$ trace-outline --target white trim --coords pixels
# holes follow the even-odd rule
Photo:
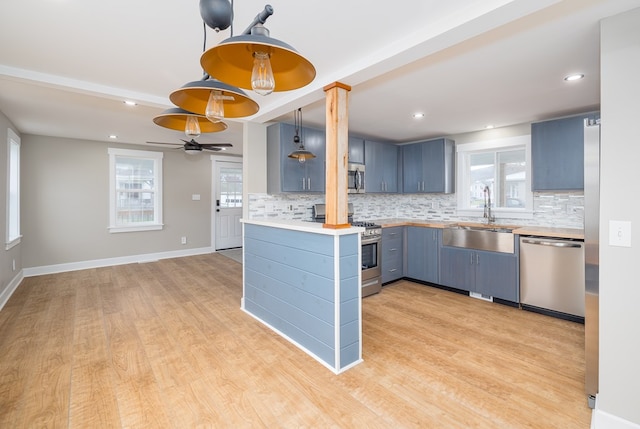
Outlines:
[[[640,429],[640,425],[624,419],[596,408],[592,414],[591,429]]]
[[[136,263],[152,262],[162,259],[173,258],[213,253],[215,253],[211,247],[205,247],[191,249],[172,251],[144,254],[84,261],[60,264],[27,268],[23,268],[24,277],[30,277],[34,276],[95,268]]]
[[[21,283],[24,277],[23,270],[20,270],[16,276],[11,280],[2,292],[0,292],[0,310],[1,310],[18,287]]]
[[[8,250],[20,243],[22,237],[20,220],[21,214],[21,206],[20,202],[21,198],[20,190],[21,184],[21,175],[20,171],[21,165],[21,138],[10,128],[8,128],[7,135],[7,150],[6,203],[5,241],[5,250]],[[10,221],[11,217],[11,208],[13,207],[11,203],[11,178],[13,171],[11,164],[11,159],[12,147],[15,143],[17,147],[17,165],[15,166],[17,181],[17,201],[15,202],[17,211],[16,225],[17,229],[17,236],[11,237]]]

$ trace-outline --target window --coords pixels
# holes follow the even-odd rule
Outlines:
[[[461,145],[457,147],[458,155],[458,179],[459,187],[457,196],[458,200],[458,214],[469,216],[483,216],[485,203],[490,200],[492,215],[513,218],[530,218],[532,214],[532,204],[533,200],[530,183],[530,135],[505,139]]]
[[[109,148],[110,170],[110,232],[122,232],[156,230],[162,229],[162,162],[163,154],[159,152],[133,150]]]
[[[7,147],[7,213],[5,250],[8,250],[21,242],[20,226],[20,139],[16,133],[10,129],[8,130]]]
[[[220,190],[220,197],[219,204],[220,208],[242,208],[242,167],[235,167],[223,166],[219,168]]]

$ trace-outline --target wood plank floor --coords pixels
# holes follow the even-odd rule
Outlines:
[[[338,376],[240,310],[242,265],[219,254],[212,254],[26,278],[0,313],[0,428],[66,427],[79,428],[497,428],[589,428],[591,413],[584,394],[584,326],[404,281],[384,287],[382,293],[363,299],[364,363]]]

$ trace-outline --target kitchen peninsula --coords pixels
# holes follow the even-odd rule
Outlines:
[[[360,234],[364,228],[354,227],[339,229],[324,228],[319,223],[296,221],[259,220],[243,220],[244,233],[243,294],[241,305],[242,309],[296,345],[335,373],[340,373],[362,361],[362,349],[360,243]]]

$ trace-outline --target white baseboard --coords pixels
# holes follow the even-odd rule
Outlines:
[[[16,276],[8,283],[4,290],[0,291],[0,311],[8,301],[11,296],[15,291],[22,281],[24,277],[23,270],[20,270]]]
[[[593,412],[592,416],[592,420],[591,429],[640,429],[640,425],[621,418],[619,417],[596,408]]]
[[[85,261],[28,268],[23,269],[24,277],[28,277],[72,271],[110,266],[121,265],[125,264],[150,262],[162,259],[190,256],[216,252],[212,247],[205,247],[203,248],[197,248],[182,250],[136,255]]]

